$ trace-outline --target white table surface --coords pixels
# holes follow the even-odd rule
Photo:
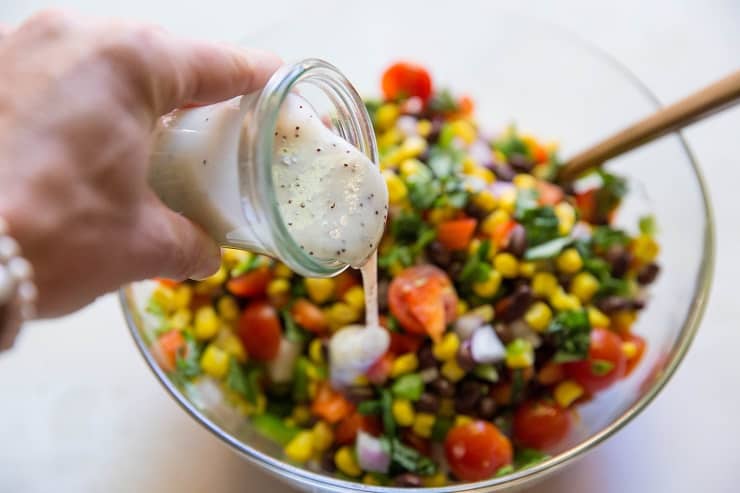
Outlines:
[[[290,490],[243,461],[184,414],[157,384],[132,345],[114,296],[106,296],[80,312],[62,319],[30,324],[14,350],[0,357],[0,492],[246,492],[286,493]],[[546,492],[736,492],[740,473],[740,360],[734,347],[740,346],[740,303],[736,301],[740,276],[740,223],[737,217],[740,174],[740,108],[693,127],[685,135],[703,167],[713,198],[718,229],[717,269],[709,307],[693,347],[672,381],[656,401],[627,427],[587,457],[531,492]],[[593,2],[588,0],[541,1],[507,2],[508,6],[570,28],[620,58],[666,102],[740,66],[740,1],[714,0]],[[66,6],[94,14],[123,15],[153,20],[179,32],[222,39],[235,39],[276,21],[292,1],[262,2],[211,0],[186,8],[184,2],[130,0],[126,2],[9,0],[0,2],[0,22],[15,23],[36,9],[49,5]]]

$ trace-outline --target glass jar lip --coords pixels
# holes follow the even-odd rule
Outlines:
[[[288,230],[279,209],[274,189],[271,167],[274,137],[279,110],[290,91],[300,83],[311,83],[322,89],[346,120],[342,122],[342,136],[367,156],[376,166],[379,161],[376,141],[371,119],[360,95],[347,78],[333,65],[321,59],[311,58],[284,65],[273,74],[258,97],[254,109],[254,120],[261,124],[247,127],[250,158],[255,167],[256,182],[252,192],[258,194],[259,202],[265,205],[264,213],[274,239],[273,246],[278,256],[300,274],[308,276],[333,276],[343,271],[349,265],[334,261],[318,260],[302,250]],[[240,188],[247,184],[241,179]]]

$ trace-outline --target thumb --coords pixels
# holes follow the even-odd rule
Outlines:
[[[149,252],[151,260],[149,277],[164,277],[177,280],[183,280],[187,278],[203,279],[215,273],[221,265],[219,246],[198,226],[180,214],[159,203],[150,212],[147,226],[158,240],[152,243],[152,247],[155,251]]]

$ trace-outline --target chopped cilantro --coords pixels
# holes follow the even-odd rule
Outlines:
[[[629,243],[629,237],[624,231],[608,226],[598,226],[593,229],[591,240],[594,246],[599,249],[605,250],[614,245],[625,245]]]
[[[586,359],[590,343],[590,334],[591,328],[586,310],[571,310],[559,313],[552,321],[548,327],[547,332],[554,336],[554,340],[557,350],[553,360],[559,363]]]
[[[235,358],[230,358],[228,372],[226,378],[226,385],[232,390],[243,396],[249,403],[256,404],[258,396],[260,392],[259,380],[261,376],[262,370],[258,367],[252,366],[245,370],[238,362]]]
[[[531,467],[550,458],[550,456],[536,449],[524,448],[522,449],[518,449],[514,458],[514,465],[518,471],[519,470]]]
[[[527,244],[532,247],[545,243],[558,237],[559,233],[559,222],[551,206],[543,206],[528,209],[518,208],[516,218],[524,227],[526,231]]]
[[[627,184],[625,179],[600,169],[596,171],[601,179],[602,185],[596,190],[595,199],[597,219],[601,222],[606,222],[608,214],[617,207],[628,190]]]
[[[306,341],[309,336],[304,330],[300,328],[293,318],[289,310],[283,309],[281,312],[284,324],[284,333],[286,338],[292,342],[300,343]]]
[[[458,105],[451,92],[447,89],[443,89],[438,91],[432,95],[427,104],[429,110],[436,113],[449,113],[457,111]]]
[[[476,252],[468,258],[459,276],[459,281],[463,283],[481,282],[487,280],[491,268],[490,264],[487,260],[491,245],[490,240],[487,239],[482,241]]]
[[[436,465],[431,459],[421,454],[416,450],[403,444],[397,437],[393,436],[389,438],[383,437],[384,446],[390,450],[392,462],[407,471],[425,476],[431,475],[436,472]]]
[[[524,259],[529,261],[546,259],[555,257],[559,254],[574,241],[572,237],[562,237],[553,239],[534,247],[527,249],[524,255]]]
[[[611,361],[600,359],[596,359],[591,361],[591,370],[594,375],[599,376],[603,376],[611,372],[615,365]]]
[[[657,226],[654,214],[642,216],[639,220],[639,229],[641,233],[646,235],[653,236],[657,231]]]

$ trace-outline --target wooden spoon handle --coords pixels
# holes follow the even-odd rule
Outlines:
[[[740,70],[714,83],[622,130],[591,147],[575,155],[566,162],[560,173],[560,178],[566,181],[576,178],[585,171],[601,165],[605,161],[635,148],[673,131],[677,130],[740,102]]]

